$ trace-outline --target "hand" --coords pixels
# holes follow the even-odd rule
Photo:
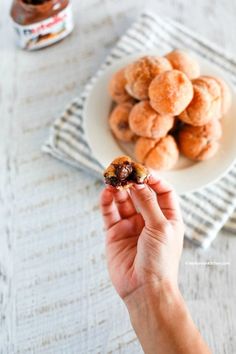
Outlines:
[[[107,232],[106,245],[108,264],[111,279],[117,291],[124,301],[128,309],[132,325],[146,354],[196,354],[210,354],[210,351],[193,322],[177,286],[178,267],[183,245],[184,228],[177,196],[171,187],[158,178],[151,177],[147,185],[136,185],[131,189],[130,194],[127,190],[119,191],[112,188],[106,188],[101,194],[101,208]]]
[[[126,190],[120,191],[109,187],[103,190],[101,197],[101,208],[106,229],[107,229],[106,246],[109,273],[114,286],[121,297],[125,300],[127,297],[138,289],[148,286],[156,286],[160,282],[164,280],[173,284],[177,284],[178,269],[183,243],[184,228],[177,196],[171,187],[165,182],[151,175],[148,185],[135,185],[130,192]]]

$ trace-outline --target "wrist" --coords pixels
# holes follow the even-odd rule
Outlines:
[[[192,320],[182,296],[176,284],[165,280],[155,284],[151,284],[141,287],[124,299],[126,305],[128,309],[132,325],[146,354],[173,353],[183,354],[187,353],[191,354],[198,353],[210,354],[210,352],[200,335]]]
[[[143,317],[143,315],[155,312],[161,317],[164,310],[165,314],[168,307],[169,309],[178,307],[183,304],[183,300],[177,284],[174,283],[167,280],[164,280],[159,282],[147,284],[137,289],[131,294],[127,296],[124,300],[130,315],[131,319],[136,316],[140,318],[141,314]]]
[[[164,280],[154,284],[146,285],[138,289],[124,300],[129,312],[131,323],[140,341],[144,348],[150,350],[145,350],[145,353],[156,353],[150,349],[150,343],[155,343],[159,336],[166,341],[170,337],[174,337],[178,332],[179,324],[188,321],[189,315],[184,301],[177,285],[169,281]]]

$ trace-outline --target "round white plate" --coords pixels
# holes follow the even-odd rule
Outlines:
[[[160,53],[154,52],[138,53],[134,55],[126,57],[116,62],[107,69],[96,81],[85,103],[84,112],[85,133],[93,154],[98,161],[106,168],[114,158],[123,154],[128,153],[132,156],[132,152],[127,144],[120,144],[116,141],[109,128],[108,121],[108,117],[111,109],[112,101],[108,94],[108,83],[113,73],[139,57],[146,55],[160,55]],[[223,132],[223,136],[221,140],[221,146],[217,154],[211,159],[207,161],[197,163],[181,157],[178,164],[173,170],[167,171],[158,171],[160,175],[171,183],[180,195],[197,190],[211,183],[224,175],[231,168],[236,156],[236,139],[235,135],[236,129],[236,95],[231,85],[230,85],[233,95],[232,106],[229,112],[222,120]],[[218,76],[224,79],[224,74],[215,66],[209,62],[201,58],[197,58],[201,67],[201,74]]]

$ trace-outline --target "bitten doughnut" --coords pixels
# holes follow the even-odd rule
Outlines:
[[[126,102],[120,104],[115,107],[111,113],[109,120],[109,124],[112,131],[116,138],[122,141],[126,142],[131,141],[134,137],[134,133],[130,130],[129,123],[129,115],[131,110],[133,106],[131,103]]]
[[[178,142],[179,148],[181,153],[187,157],[193,160],[207,160],[215,155],[219,147],[219,140],[222,134],[222,130],[220,122],[218,120],[214,120],[209,123],[205,125],[196,127],[196,126],[185,125],[180,131],[178,137]]]
[[[129,118],[129,125],[131,130],[136,134],[140,136],[154,138],[159,138],[164,137],[173,126],[174,124],[174,117],[169,115],[164,115],[162,116],[153,109],[150,105],[149,101],[145,100],[147,101],[142,101],[134,105],[130,113]]]
[[[230,89],[226,83],[220,78],[219,77],[215,77],[205,76],[214,80],[219,84],[221,92],[221,114],[223,115],[227,113],[230,108],[232,101],[232,95]]]
[[[121,156],[112,161],[112,162],[104,172],[105,183],[110,185],[118,189],[127,188],[131,187],[134,184],[143,184],[148,181],[149,173],[146,167],[142,166],[142,165],[131,160],[131,158],[127,156]]]
[[[154,110],[161,114],[179,115],[188,105],[192,99],[193,95],[193,88],[191,82],[185,74],[177,70],[173,70],[171,71],[167,71],[162,73],[155,78],[154,78],[149,87],[149,91],[150,103]]]
[[[174,139],[171,135],[167,135],[167,136],[160,139],[153,139],[141,137],[137,140],[135,147],[135,154],[138,161],[144,164],[148,167],[158,170],[167,170],[172,168],[176,163],[178,159],[179,154],[177,145]]]
[[[221,92],[220,85],[213,78],[202,76],[197,79],[193,80],[194,97],[188,107],[179,115],[179,119],[186,123],[191,124],[189,125],[199,126],[207,124],[211,120],[220,118],[221,114]]]
[[[131,96],[129,95],[125,89],[126,83],[125,74],[124,76],[125,70],[124,68],[114,73],[109,83],[108,90],[110,95],[115,102],[120,103],[132,100]]]
[[[148,98],[148,88],[150,84],[154,77],[165,71],[173,69],[170,63],[167,59],[163,57],[145,56],[130,64],[126,67],[125,72],[125,77],[127,82],[126,87],[126,91],[133,97],[139,100],[144,100]]]
[[[187,53],[181,50],[173,50],[172,52],[168,53],[165,57],[169,60],[172,65],[174,69],[178,70],[186,74],[188,78],[192,80],[193,79],[197,78],[200,74],[200,67],[197,61]]]

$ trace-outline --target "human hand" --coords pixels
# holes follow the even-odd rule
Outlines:
[[[177,286],[177,281],[178,269],[183,243],[184,228],[180,209],[177,196],[171,187],[165,182],[151,175],[148,185],[135,185],[130,191],[124,190],[120,191],[109,187],[103,190],[100,203],[104,221],[107,230],[106,245],[106,250],[108,262],[108,268],[112,282],[121,298],[126,300],[127,296],[144,287],[154,287],[164,280]]]
[[[114,286],[126,305],[128,309],[132,325],[146,354],[196,354],[210,354],[210,351],[193,322],[190,314],[178,288],[177,281],[179,262],[183,245],[184,228],[177,196],[171,187],[161,180],[152,176],[149,180],[147,185],[135,185],[130,192],[126,190],[119,191],[112,188],[106,188],[102,193],[100,203],[105,225],[107,230],[106,247],[109,273]]]

